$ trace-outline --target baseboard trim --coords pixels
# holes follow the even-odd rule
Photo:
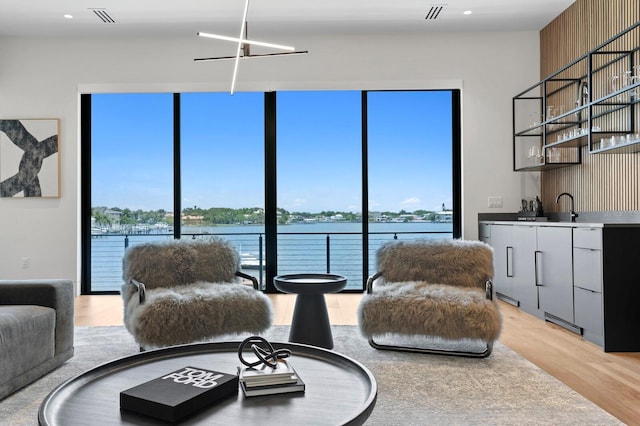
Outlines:
[[[545,312],[544,317],[545,320],[551,322],[564,328],[579,335],[582,335],[582,329],[579,327],[549,313]]]

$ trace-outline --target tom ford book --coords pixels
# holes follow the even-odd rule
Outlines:
[[[126,390],[120,393],[120,408],[171,422],[175,422],[196,412],[218,401],[238,394],[238,376],[216,371],[188,366]]]

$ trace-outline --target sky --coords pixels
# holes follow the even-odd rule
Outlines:
[[[356,91],[277,92],[277,182],[278,206],[292,212],[361,211],[362,123],[361,92]],[[451,93],[447,91],[368,92],[369,211],[390,211],[441,210],[442,203],[451,209],[452,197],[451,134]],[[181,95],[181,132],[182,208],[235,207],[264,207],[264,94],[236,92],[233,96],[228,93],[185,93]],[[97,94],[92,96],[92,205],[147,210],[173,210],[173,94]]]

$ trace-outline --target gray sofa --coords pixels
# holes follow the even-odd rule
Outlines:
[[[74,286],[70,280],[28,280],[10,281],[0,280],[0,400],[59,366],[73,356],[74,316]]]

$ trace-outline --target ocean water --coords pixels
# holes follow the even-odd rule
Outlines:
[[[361,223],[327,222],[325,223],[293,224],[279,226],[277,248],[278,274],[303,273],[336,273],[347,277],[347,289],[355,290],[362,289],[366,280],[363,270],[363,255]],[[122,259],[126,247],[145,242],[170,239],[174,237],[162,230],[162,233],[134,234],[102,234],[93,236],[91,242],[91,285],[93,291],[119,291],[122,281]],[[201,238],[211,235],[226,239],[232,242],[241,255],[243,271],[257,277],[264,288],[264,227],[260,225],[240,225],[236,226],[182,226],[182,238]],[[394,223],[369,223],[369,242],[366,256],[368,261],[369,275],[375,271],[375,252],[382,243],[395,239],[402,240],[410,240],[420,238],[452,238],[452,224],[424,222]]]

